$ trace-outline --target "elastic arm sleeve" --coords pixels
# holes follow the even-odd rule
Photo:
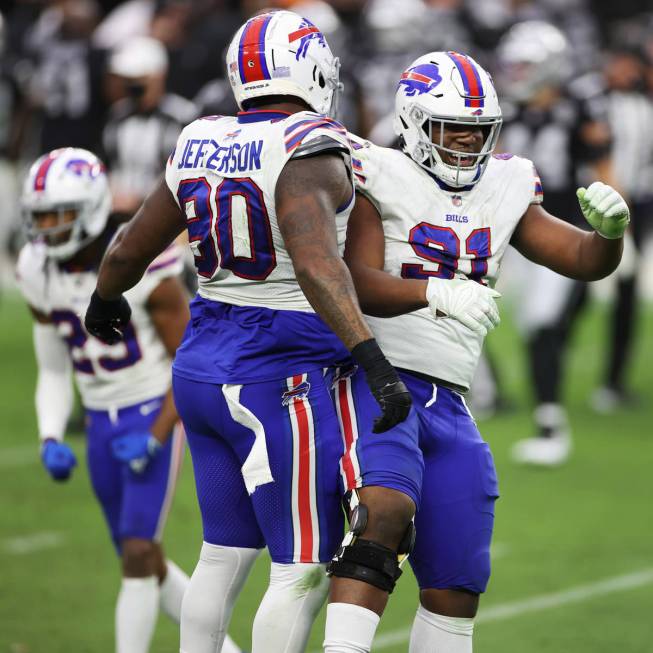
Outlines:
[[[348,156],[351,154],[349,149],[344,144],[337,140],[326,135],[321,135],[298,146],[292,154],[291,159],[305,158],[326,153],[334,153],[338,152]]]
[[[38,376],[35,395],[35,401],[39,434],[40,439],[53,438],[62,442],[68,419],[72,409],[73,399],[70,356],[65,344],[59,337],[53,325],[36,323],[33,330],[34,345],[38,369]]]

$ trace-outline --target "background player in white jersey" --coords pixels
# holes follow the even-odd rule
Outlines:
[[[116,550],[121,557],[123,579],[116,607],[116,649],[118,653],[145,653],[149,648],[159,609],[178,622],[183,594],[189,581],[185,573],[164,556],[160,541],[174,491],[184,444],[170,390],[170,360],[179,342],[188,317],[185,293],[177,277],[182,269],[179,254],[172,246],[149,267],[144,278],[128,295],[134,312],[125,329],[125,341],[111,347],[88,335],[79,318],[96,283],[100,259],[116,230],[108,224],[110,196],[103,164],[95,155],[83,149],[63,148],[40,157],[31,168],[24,185],[22,201],[33,239],[21,250],[17,270],[18,283],[34,317],[34,344],[38,367],[36,408],[43,465],[57,482],[69,479],[77,459],[63,438],[73,401],[70,375],[74,374],[86,415],[87,452],[90,480],[105,515]]]
[[[121,294],[140,279],[150,261],[183,230],[187,229],[199,276],[199,291],[191,306],[191,319],[173,366],[175,401],[185,426],[191,450],[204,529],[204,545],[182,609],[181,649],[187,653],[213,653],[220,645],[237,596],[260,549],[267,544],[272,560],[270,586],[254,621],[253,648],[256,653],[304,651],[313,618],[324,599],[327,585],[323,571],[343,537],[339,467],[343,442],[330,393],[334,365],[351,354],[365,372],[369,398],[383,414],[368,431],[378,450],[391,449],[396,458],[385,460],[384,470],[372,469],[359,496],[369,512],[360,542],[345,542],[342,560],[332,564],[331,602],[327,612],[325,650],[330,653],[369,651],[377,624],[398,574],[398,552],[411,524],[421,485],[421,459],[408,392],[376,343],[360,311],[350,274],[342,259],[347,220],[354,201],[349,144],[344,127],[325,115],[332,111],[339,86],[338,64],[319,29],[293,12],[278,11],[253,17],[236,32],[227,55],[227,72],[241,112],[235,117],[210,116],[190,124],[182,133],[167,168],[166,177],[106,255],[86,318],[87,328],[106,340],[116,341],[130,309]]]
[[[578,191],[581,208],[595,231],[589,234],[547,213],[541,206],[542,188],[531,161],[506,154],[492,155],[503,118],[490,76],[471,58],[456,52],[433,52],[418,59],[402,74],[396,94],[395,128],[403,151],[392,150],[354,139],[354,167],[358,184],[356,204],[349,226],[345,256],[373,332],[411,391],[421,427],[419,435],[425,463],[421,505],[416,516],[417,541],[410,560],[420,586],[420,604],[411,632],[410,653],[469,653],[472,649],[473,619],[490,574],[490,545],[498,487],[492,456],[463,400],[463,393],[469,388],[487,329],[499,323],[492,294],[504,252],[510,243],[530,259],[571,277],[596,280],[612,271],[620,261],[623,234],[629,219],[626,204],[616,191],[598,182]],[[353,406],[360,415],[362,401]]]

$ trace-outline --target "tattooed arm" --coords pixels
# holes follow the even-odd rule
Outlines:
[[[276,189],[276,207],[278,223],[302,290],[315,310],[340,338],[350,351],[360,342],[370,339],[372,335],[362,315],[350,274],[338,250],[335,223],[336,208],[342,205],[351,197],[352,187],[346,168],[339,154],[324,154],[304,159],[289,161],[280,175]]]
[[[351,276],[338,250],[335,223],[336,208],[351,198],[353,188],[342,159],[338,154],[325,153],[319,155],[288,162],[278,179],[275,197],[278,223],[302,290],[315,310],[339,337],[365,372],[367,382],[382,411],[374,423],[374,432],[386,431],[405,419],[410,411],[411,399],[405,386],[379,347],[361,313]]]

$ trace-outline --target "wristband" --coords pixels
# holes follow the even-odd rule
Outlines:
[[[111,317],[115,316],[120,309],[121,303],[122,305],[121,297],[115,300],[106,300],[100,297],[96,288],[92,294],[88,308],[88,311],[92,311],[93,315],[101,315]]]
[[[354,359],[364,370],[368,378],[372,378],[383,385],[383,383],[392,383],[397,380],[397,376],[396,372],[381,350],[375,338],[373,338],[357,344],[351,351],[351,354]]]

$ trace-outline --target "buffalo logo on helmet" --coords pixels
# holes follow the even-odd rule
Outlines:
[[[93,179],[100,175],[104,170],[104,166],[98,162],[92,162],[82,159],[72,159],[66,163],[66,169],[69,170],[76,175],[81,177],[85,175]]]
[[[305,58],[307,54],[307,50],[312,40],[316,40],[322,47],[326,46],[325,38],[318,28],[305,18],[300,25],[299,29],[289,34],[288,38],[289,44],[299,40],[299,46],[295,54],[296,60],[299,60],[300,57]]]
[[[399,87],[404,87],[405,94],[412,97],[419,94],[428,93],[432,91],[443,81],[436,64],[428,63],[415,66],[405,71],[402,75],[399,82]]]

